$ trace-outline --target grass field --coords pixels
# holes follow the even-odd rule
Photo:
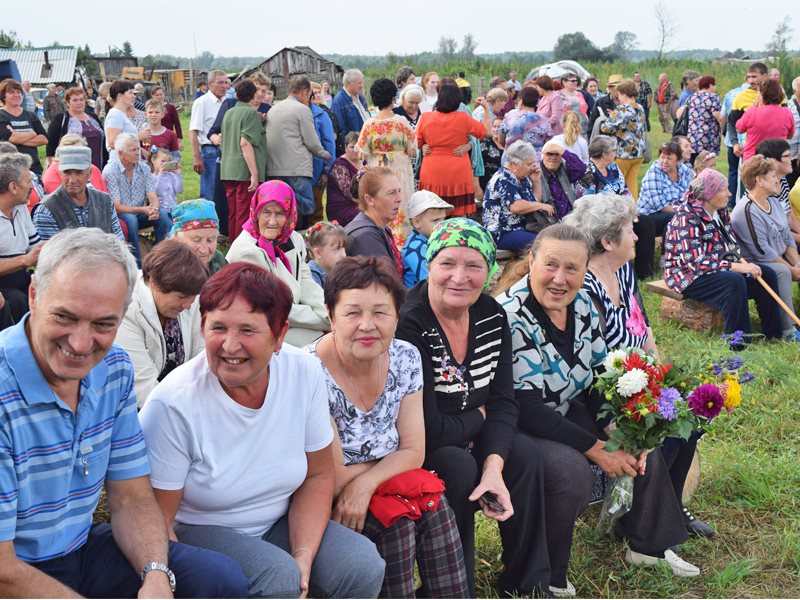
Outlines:
[[[718,535],[712,540],[693,539],[684,546],[684,557],[702,568],[701,576],[691,579],[674,578],[665,570],[625,565],[623,545],[596,530],[597,507],[591,507],[579,520],[569,575],[580,597],[621,597],[686,598],[709,597],[798,597],[800,586],[800,345],[756,342],[741,355],[757,380],[745,387],[743,403],[732,415],[726,416],[701,440],[702,476],[699,490],[690,506],[694,513],[714,526]],[[658,314],[659,298],[645,292],[645,302],[662,355],[676,360],[708,351],[719,352],[724,348],[715,333],[699,334],[660,320]],[[499,537],[493,522],[479,516],[476,561],[479,597],[495,597],[494,584],[501,570]],[[192,169],[191,153],[187,137],[182,158],[185,190],[180,199],[197,198],[200,181]],[[666,139],[651,112],[651,121],[657,130],[650,134],[655,157],[658,146]],[[723,154],[716,167],[725,174],[728,166]],[[182,114],[184,131],[188,132],[188,114]]]

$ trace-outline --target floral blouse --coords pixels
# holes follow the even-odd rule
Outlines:
[[[574,184],[576,193],[576,197],[592,194],[596,194],[604,192],[619,195],[630,195],[626,182],[615,163],[612,163],[607,166],[607,175],[603,175],[592,161],[589,160],[586,172],[582,178]]]
[[[504,233],[524,229],[525,223],[525,216],[512,213],[510,209],[511,204],[519,199],[531,201],[536,200],[530,179],[526,178],[520,180],[510,171],[506,168],[501,168],[491,179],[487,185],[484,197],[483,216],[483,222],[484,226],[497,242]]]
[[[617,156],[622,159],[635,159],[644,157],[647,143],[646,128],[643,108],[638,103],[633,105],[620,104],[609,113],[607,120],[600,125],[601,133],[613,136],[617,139],[618,145]]]
[[[539,154],[543,146],[554,135],[547,118],[534,112],[515,109],[506,114],[500,127],[499,132],[506,136],[505,143],[506,148],[515,142],[521,139],[532,144]]]
[[[698,153],[704,150],[715,153],[719,153],[721,133],[719,123],[712,113],[720,112],[722,108],[720,99],[715,93],[702,91],[694,94],[687,103],[688,117],[688,131],[687,136],[691,143],[694,152]]]
[[[406,396],[422,390],[423,383],[420,354],[416,347],[407,342],[395,339],[389,344],[389,366],[385,390],[369,412],[364,412],[349,401],[326,367],[322,367],[328,393],[328,400],[330,413],[336,425],[341,443],[346,465],[378,460],[398,450],[400,441],[396,425],[401,404]],[[305,347],[307,351],[316,356],[316,342]]]

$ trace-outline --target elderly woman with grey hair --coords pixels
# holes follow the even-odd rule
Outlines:
[[[605,193],[584,196],[575,203],[574,210],[563,221],[585,233],[590,245],[590,258],[582,287],[594,304],[599,316],[599,325],[608,350],[620,348],[640,348],[659,356],[653,332],[647,321],[644,305],[631,263],[635,250],[636,235],[634,225],[637,215],[634,205],[626,197]],[[688,533],[703,537],[711,537],[715,534],[712,528],[692,514],[682,503],[683,487],[693,459],[699,435],[693,435],[687,440],[672,438],[666,440],[660,449],[668,470],[676,499],[680,506]]]
[[[414,84],[410,84],[399,90],[399,104],[392,109],[394,113],[406,118],[412,130],[415,130],[418,121],[421,114],[420,105],[425,99],[425,93],[421,86]]]
[[[489,181],[484,198],[483,222],[499,249],[520,253],[536,239],[536,233],[525,229],[529,215],[536,213],[545,221],[554,215],[553,205],[537,201],[541,194],[541,172],[534,147],[528,142],[518,140],[507,148],[504,155],[505,163]]]
[[[617,147],[617,140],[613,137],[605,135],[596,135],[589,145],[589,161],[585,175],[574,185],[578,197],[602,193],[607,194],[613,194],[630,197],[626,182],[615,163]],[[638,214],[634,221],[634,231],[636,235],[636,249],[634,263],[636,275],[639,279],[646,279],[652,275],[656,232],[653,220],[647,215]],[[632,206],[636,205],[631,201]]]

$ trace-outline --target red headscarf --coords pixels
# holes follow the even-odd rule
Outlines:
[[[291,187],[283,181],[271,180],[263,183],[258,187],[251,201],[249,221],[243,224],[243,229],[255,238],[259,247],[264,250],[275,265],[279,259],[291,273],[290,263],[279,246],[288,240],[295,229],[297,222],[297,212],[295,195]],[[275,202],[284,209],[286,216],[286,223],[275,240],[269,240],[261,236],[257,217],[266,205]]]

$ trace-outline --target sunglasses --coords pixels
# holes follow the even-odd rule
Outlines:
[[[666,142],[661,146],[661,150],[668,149],[668,150],[679,151],[681,146],[677,143],[673,142]]]
[[[563,156],[559,153],[557,152],[546,152],[545,151],[544,156],[553,157],[559,157]]]

